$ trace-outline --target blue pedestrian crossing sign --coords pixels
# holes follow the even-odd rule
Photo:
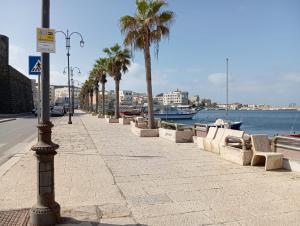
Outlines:
[[[41,57],[39,56],[29,56],[29,74],[32,75],[40,75],[42,68]]]

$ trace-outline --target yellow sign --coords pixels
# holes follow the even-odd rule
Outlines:
[[[37,28],[37,41],[44,42],[48,42],[50,43],[55,42],[55,31],[54,29],[42,28]]]

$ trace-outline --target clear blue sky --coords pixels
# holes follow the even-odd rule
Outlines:
[[[300,105],[300,0],[181,0],[173,1],[169,0],[168,8],[176,13],[176,20],[171,29],[171,39],[161,42],[158,60],[153,57],[153,89],[155,94],[174,90],[179,88],[204,97],[210,98],[218,102],[225,102],[225,90],[224,77],[226,69],[225,58],[230,58],[230,102],[283,105],[294,102]],[[135,13],[135,0],[51,0],[51,27],[57,30],[63,30],[80,31],[84,37],[86,44],[84,48],[79,48],[79,37],[73,36],[71,43],[71,64],[81,68],[83,76],[75,78],[81,81],[85,80],[97,57],[104,56],[101,49],[112,46],[116,42],[122,43],[122,37],[119,30],[118,21],[121,16]],[[10,37],[10,64],[26,74],[28,70],[27,65],[28,55],[36,55],[35,48],[35,29],[40,26],[40,15],[41,1],[33,0],[1,0],[0,33]],[[138,52],[128,74],[124,75],[121,84],[121,89],[130,89],[141,92],[146,92],[143,54]],[[57,52],[51,55],[51,84],[67,84],[67,77],[61,73],[66,65],[65,42],[64,37],[57,33]],[[113,80],[108,80],[108,88],[113,89]]]

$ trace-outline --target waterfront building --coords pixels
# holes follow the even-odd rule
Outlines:
[[[201,100],[201,105],[206,107],[210,107],[212,104],[212,103],[211,99],[208,99],[204,98],[202,99]]]
[[[54,86],[54,93],[55,97],[54,100],[54,104],[59,104],[68,105],[69,99],[69,93],[68,86],[62,87],[61,86],[58,88]],[[78,108],[79,104],[80,87],[74,87],[74,108]],[[71,97],[72,95],[72,87],[71,89]]]
[[[159,93],[161,94],[156,95],[153,99],[154,104],[161,105],[163,105],[163,93]]]
[[[195,96],[191,96],[190,95],[189,100],[190,105],[199,106],[200,104],[200,100],[199,95],[193,95]]]
[[[135,106],[140,106],[144,104],[145,103],[147,103],[147,97],[146,93],[143,93],[133,92],[132,99],[132,105]]]
[[[112,90],[108,91],[105,91],[105,109],[108,111],[113,111],[114,109],[115,101],[116,99],[115,94],[116,93]],[[99,99],[98,110],[100,112],[102,112],[102,91],[99,92],[99,96],[98,101]],[[93,98],[93,99],[94,104],[93,102],[94,106],[96,102],[95,99],[97,98]]]
[[[188,92],[185,91],[181,91],[177,89],[177,90],[172,92],[166,93],[163,94],[163,104],[166,105],[187,105],[188,103]]]
[[[120,105],[132,105],[133,101],[133,92],[129,90],[123,90],[119,91],[119,97]]]

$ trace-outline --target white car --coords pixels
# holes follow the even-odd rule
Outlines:
[[[51,111],[51,116],[64,116],[65,111],[64,113],[64,107],[62,106],[54,106]]]

